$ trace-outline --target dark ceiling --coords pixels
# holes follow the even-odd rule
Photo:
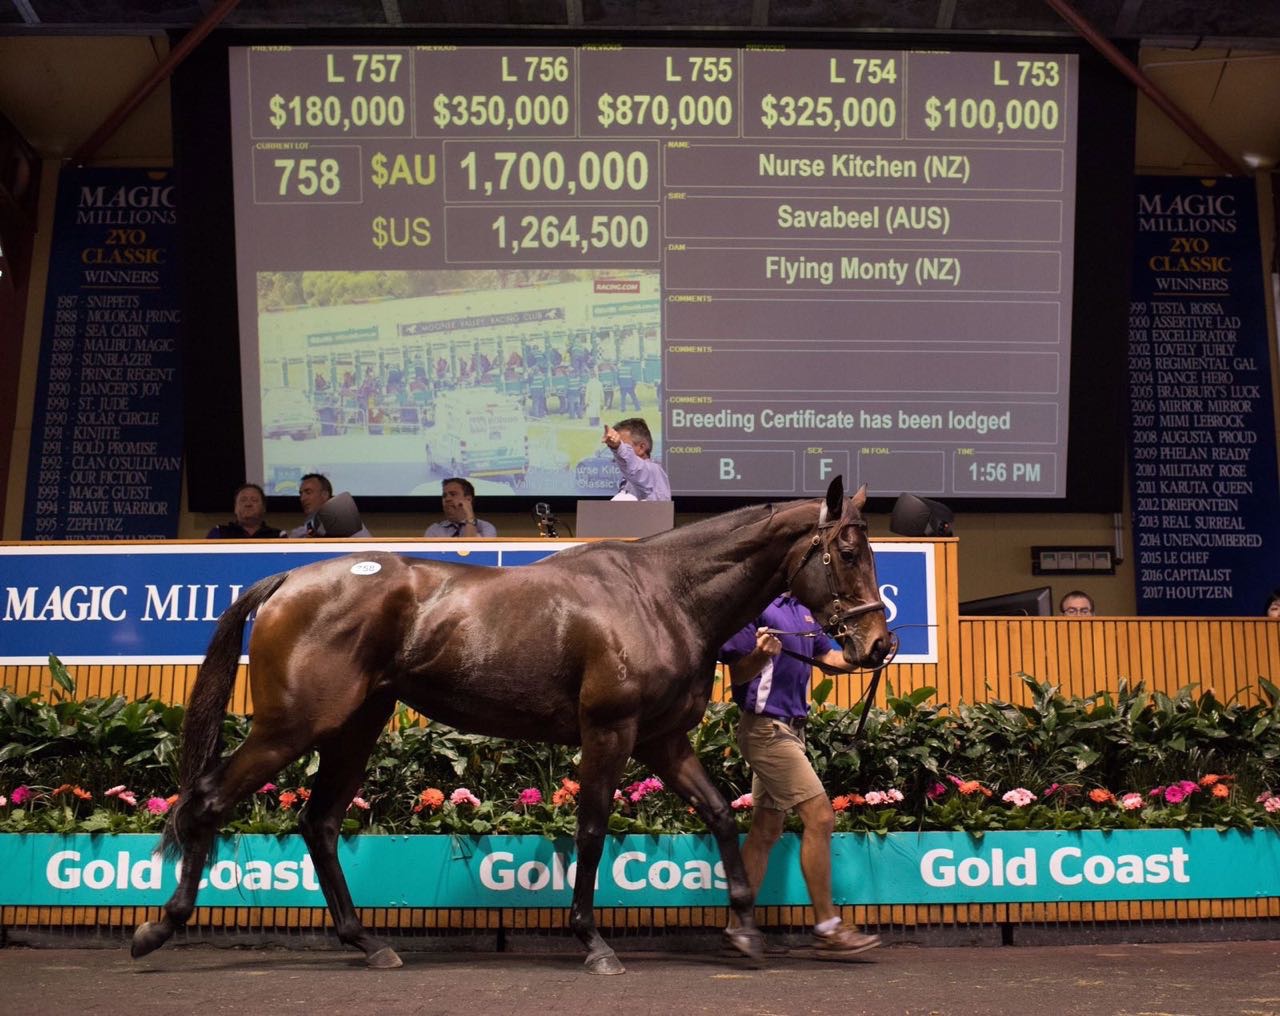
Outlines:
[[[1044,0],[641,0],[632,3],[625,0],[242,0],[222,23],[228,28],[451,29],[465,27],[632,31],[757,29],[791,33],[857,33],[1068,36],[1074,33]],[[1232,48],[1280,50],[1280,3],[1275,0],[1067,0],[1081,14],[1112,40],[1178,48]],[[145,34],[190,28],[219,6],[219,0],[0,0],[0,34]]]

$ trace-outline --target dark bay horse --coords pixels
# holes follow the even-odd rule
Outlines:
[[[299,823],[340,940],[362,950],[370,967],[400,966],[396,952],[368,932],[357,916],[335,851],[345,809],[362,784],[370,752],[399,701],[439,721],[470,732],[581,746],[577,875],[570,924],[587,951],[591,973],[621,973],[621,965],[594,925],[593,889],[613,794],[629,755],[645,764],[698,812],[718,841],[729,885],[729,902],[741,925],[732,942],[744,954],[759,959],[764,944],[752,918],[753,895],[743,867],[732,813],[696,758],[686,736],[708,706],[719,646],[788,588],[839,642],[852,667],[880,667],[892,650],[863,517],[865,488],[847,499],[838,477],[822,499],[748,507],[635,542],[604,542],[568,549],[535,564],[503,570],[365,552],[309,565],[259,581],[222,615],[192,691],[184,727],[180,796],[165,831],[164,846],[183,859],[181,879],[160,920],[139,926],[131,944],[135,959],[158,948],[190,917],[214,837],[232,808],[302,754],[318,748],[321,763]],[[249,735],[236,752],[222,758],[221,732],[248,616],[257,610],[249,645],[254,716]]]

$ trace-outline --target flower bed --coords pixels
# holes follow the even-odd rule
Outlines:
[[[865,742],[853,742],[858,712],[823,707],[829,683],[818,686],[808,736],[811,757],[833,800],[839,831],[1227,828],[1280,827],[1280,692],[1260,678],[1258,704],[1224,703],[1187,687],[1172,697],[1120,681],[1116,691],[1066,699],[1049,685],[1024,677],[1032,705],[995,702],[934,705],[930,687],[887,696],[887,708],[868,715]],[[0,832],[156,832],[176,793],[176,761],[184,708],[146,700],[129,702],[118,696],[76,701],[71,677],[53,660],[56,689],[50,700],[0,690]],[[374,750],[365,784],[348,809],[345,832],[572,835],[576,828],[576,749],[472,736],[401,713]],[[701,832],[702,822],[653,775],[632,768],[616,792],[608,829],[616,834]],[[714,703],[690,737],[696,752],[746,828],[750,820],[750,778],[733,742],[737,707]],[[226,826],[228,833],[292,833],[319,757],[308,754],[243,803]],[[250,726],[245,717],[229,716],[223,730],[229,747],[240,743]]]

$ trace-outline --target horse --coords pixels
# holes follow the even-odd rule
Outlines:
[[[596,928],[593,906],[594,887],[614,792],[629,756],[641,761],[695,809],[717,840],[739,926],[726,934],[738,952],[759,961],[764,941],[752,918],[753,892],[743,866],[732,812],[698,761],[686,735],[705,713],[713,685],[718,648],[785,589],[809,607],[852,668],[881,668],[894,652],[863,519],[866,488],[847,498],[838,476],[823,498],[746,507],[636,541],[604,541],[567,549],[534,564],[506,569],[409,558],[385,552],[360,552],[267,577],[247,589],[221,616],[194,684],[184,722],[178,802],[169,814],[160,849],[182,858],[180,882],[158,919],[138,926],[130,947],[134,959],[156,950],[189,920],[216,832],[233,807],[306,752],[317,749],[321,761],[299,824],[340,941],[363,951],[370,968],[399,967],[398,954],[362,926],[335,851],[344,813],[361,786],[369,756],[399,701],[458,730],[580,746],[577,859],[569,924],[586,951],[590,973],[623,973],[623,967]],[[221,735],[248,618],[256,611],[249,642],[253,721],[246,741],[224,759]]]

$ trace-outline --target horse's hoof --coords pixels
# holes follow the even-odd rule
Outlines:
[[[145,922],[136,929],[132,938],[131,949],[131,955],[133,959],[138,959],[150,953],[165,943],[170,936],[162,925],[156,922]]]
[[[388,946],[382,948],[367,956],[366,963],[369,968],[376,969],[394,969],[402,966],[402,960],[392,948]]]
[[[615,953],[611,951],[597,955],[588,956],[584,964],[588,973],[604,975],[612,975],[625,973],[625,968],[618,959]]]
[[[738,927],[725,929],[723,937],[726,944],[753,961],[758,962],[762,960],[765,954],[765,942],[763,934],[756,928],[744,928]]]

